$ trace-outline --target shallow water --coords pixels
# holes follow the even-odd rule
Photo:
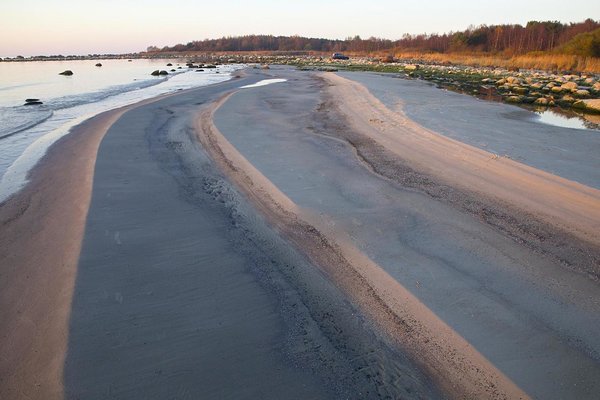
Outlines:
[[[565,128],[575,129],[590,130],[589,123],[586,125],[586,120],[576,116],[568,116],[555,111],[550,109],[542,111],[535,111],[538,117],[537,121],[545,124],[552,125]]]

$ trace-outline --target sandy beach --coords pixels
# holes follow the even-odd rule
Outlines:
[[[506,137],[495,137],[494,145],[520,148],[520,159],[507,158],[475,145],[481,137],[465,138],[423,126],[402,109],[402,91],[392,89],[383,76],[301,71],[275,66],[269,70],[247,69],[230,81],[155,99],[105,113],[83,123],[51,147],[44,159],[31,172],[28,186],[0,206],[0,321],[0,399],[143,399],[250,398],[345,399],[386,398],[593,399],[600,390],[600,192],[592,164],[569,168],[578,155],[584,157],[590,146],[574,146],[553,174],[533,147],[520,146],[517,124],[506,128]],[[498,114],[486,123],[502,126],[504,115]]]

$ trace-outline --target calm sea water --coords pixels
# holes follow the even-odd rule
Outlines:
[[[28,172],[43,156],[50,145],[69,132],[72,127],[101,112],[174,91],[212,84],[229,79],[232,72],[241,66],[220,66],[216,69],[207,69],[202,72],[187,69],[183,60],[90,60],[86,61],[0,62],[0,202],[24,186]],[[165,77],[151,77],[151,71],[176,69]],[[40,99],[44,104],[26,106],[24,101],[29,98]],[[71,76],[58,75],[66,69],[75,73]],[[103,67],[95,66],[99,61]],[[169,62],[174,65],[167,68]]]

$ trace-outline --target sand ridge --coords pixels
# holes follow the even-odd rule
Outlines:
[[[408,118],[400,111],[392,112],[360,84],[335,74],[327,73],[319,75],[329,83],[328,91],[353,128],[379,143],[419,170],[425,171],[453,185],[494,197],[503,202],[516,206],[554,226],[596,245],[600,244],[600,191],[457,141],[428,130]]]
[[[0,233],[0,248],[11,250],[3,252],[0,262],[3,266],[0,290],[3,306],[0,310],[0,320],[12,322],[0,325],[1,348],[0,375],[3,379],[0,389],[0,398],[58,399],[63,397],[62,372],[68,340],[68,327],[72,295],[87,212],[90,203],[95,157],[100,141],[109,128],[127,109],[117,109],[90,119],[50,149],[47,155],[31,174],[31,182],[24,190],[6,201],[0,208],[0,219],[2,226]]]
[[[68,345],[69,320],[77,269],[91,196],[97,152],[103,137],[114,123],[127,111],[174,95],[167,94],[102,113],[85,121],[51,146],[44,157],[29,173],[29,181],[24,189],[0,204],[0,291],[0,321],[14,321],[9,324],[0,324],[0,384],[0,398],[63,399],[63,368]]]
[[[301,209],[246,160],[225,138],[213,123],[214,112],[233,94],[228,94],[199,114],[196,125],[200,142],[226,174],[250,199],[275,227],[297,247],[307,254],[312,261],[323,268],[327,275],[385,332],[390,340],[412,355],[416,362],[423,367],[446,392],[456,398],[528,398],[526,394],[517,387],[462,338],[429,310],[394,279],[342,237],[333,234],[327,227],[327,223]]]

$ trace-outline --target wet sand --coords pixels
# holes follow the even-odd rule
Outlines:
[[[52,147],[25,190],[0,206],[1,318],[14,322],[0,327],[3,360],[0,366],[0,397],[15,398],[395,398],[592,398],[600,391],[599,290],[595,275],[595,190],[562,178],[557,182],[575,199],[566,214],[561,203],[551,211],[563,216],[559,225],[530,210],[552,200],[543,191],[525,203],[517,195],[498,202],[497,193],[465,179],[438,175],[425,163],[427,152],[405,155],[394,143],[377,141],[398,131],[381,131],[383,115],[418,134],[433,135],[371,98],[366,88],[333,75],[306,73],[284,68],[249,70],[240,78],[98,116]],[[528,234],[517,235],[513,221],[501,226],[473,211],[480,207],[527,219]],[[550,251],[531,237],[531,226],[551,234],[545,242],[565,241],[558,251]],[[531,185],[557,184],[555,178],[526,166]],[[463,164],[443,155],[444,142],[438,142],[438,161],[451,168]],[[239,89],[265,79],[288,79],[271,85]],[[579,213],[587,211],[593,222],[581,222]],[[467,164],[478,158],[467,152],[461,153]]]
[[[511,233],[523,227],[501,226],[462,206],[467,201],[471,206],[476,202],[487,210],[502,210],[514,216],[522,216],[514,207],[506,208],[491,196],[456,190],[426,169],[419,174],[415,170],[399,169],[406,161],[396,154],[376,152],[383,147],[372,142],[379,130],[363,130],[339,110],[365,95],[347,95],[326,84],[319,85],[319,76],[288,75],[282,70],[279,75],[290,79],[281,86],[236,93],[215,112],[215,124],[224,137],[259,171],[305,213],[318,216],[313,224],[335,241],[349,241],[407,289],[478,351],[527,393],[535,397],[558,398],[569,396],[591,397],[597,390],[599,344],[595,332],[599,326],[598,309],[597,264],[589,263],[588,253],[559,248],[559,257],[531,240],[525,242]],[[545,239],[568,238],[567,246],[587,248],[587,243],[549,227],[529,215],[521,222],[542,224],[552,236]],[[354,116],[370,118],[370,110],[363,102],[361,110],[354,109]],[[331,91],[332,95],[318,95],[318,89]],[[467,186],[471,181],[465,180],[455,186]],[[491,183],[495,183],[495,177],[486,174]],[[540,184],[532,177],[531,185]],[[284,116],[274,121],[273,115]],[[437,152],[437,161],[444,155]],[[441,190],[431,191],[432,186]]]

